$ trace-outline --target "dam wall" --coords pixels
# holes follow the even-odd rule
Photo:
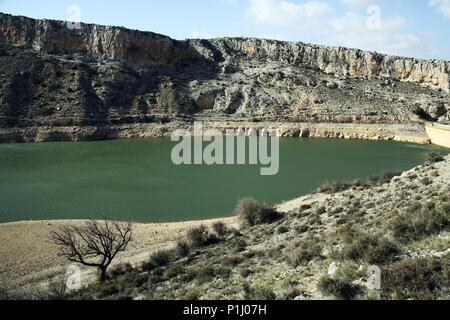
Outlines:
[[[426,131],[431,140],[432,143],[441,146],[448,148],[450,148],[450,125],[436,124],[431,124],[431,123],[426,125]]]

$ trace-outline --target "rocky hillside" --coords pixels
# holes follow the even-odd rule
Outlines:
[[[423,119],[445,122],[449,117],[449,84],[450,62],[394,57],[352,49],[324,47],[300,43],[291,43],[268,40],[234,38],[176,41],[161,35],[121,28],[82,24],[80,29],[69,29],[65,22],[32,19],[0,14],[0,140],[39,140],[39,130],[48,131],[43,140],[81,138],[76,135],[51,135],[62,128],[91,128],[82,138],[100,138],[116,127],[139,125],[150,126],[174,122],[176,127],[197,118],[221,122],[246,120],[301,123],[358,123],[411,124]],[[134,130],[133,135],[139,135],[140,127]]]

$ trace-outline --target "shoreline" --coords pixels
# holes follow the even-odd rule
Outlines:
[[[57,256],[55,246],[48,239],[48,234],[53,230],[62,226],[79,226],[87,220],[41,220],[39,221],[28,221],[0,223],[0,265],[0,285],[4,288],[13,292],[42,285],[70,264],[64,259]],[[129,263],[135,266],[147,261],[151,254],[161,249],[175,246],[177,240],[184,236],[189,228],[202,225],[209,227],[214,223],[218,221],[224,222],[228,227],[239,228],[238,217],[229,217],[201,220],[166,223],[136,223],[134,230],[134,239],[127,250],[118,256],[112,267],[122,263]],[[306,205],[325,200],[329,195],[317,193],[303,196],[275,205],[280,213],[286,213],[302,205]],[[96,278],[96,271],[91,268],[81,267],[83,278],[89,283]]]
[[[226,120],[222,119],[218,120],[200,118],[195,121],[203,121],[204,130],[211,129],[216,129],[224,133],[228,130],[235,130],[242,129],[247,131],[251,129],[256,131],[278,129],[281,137],[320,138],[346,139],[351,140],[394,141],[422,144],[432,144],[426,132],[425,126],[419,123],[404,123],[400,124],[384,123],[300,123],[261,121],[263,122],[239,121],[232,119]],[[170,137],[172,132],[178,129],[192,129],[192,123],[177,121],[164,124],[153,123],[145,124],[136,124],[122,125],[55,127],[48,126],[21,128],[0,128],[0,143],[54,142],[59,141],[90,141],[135,138],[145,138]]]
[[[192,223],[199,222],[223,220],[229,220],[235,217],[231,215],[232,216],[215,217],[199,219],[192,219],[176,221],[137,221],[133,220],[132,222],[137,225],[156,225],[177,224]],[[31,223],[43,223],[56,222],[60,223],[63,222],[84,221],[88,221],[88,218],[60,218],[56,219],[46,219],[26,220],[0,221],[0,226],[8,224]],[[113,219],[113,221],[126,223],[128,220]],[[99,218],[95,220],[100,220]]]
[[[57,256],[57,248],[47,239],[50,232],[62,226],[80,226],[87,220],[40,220],[38,221],[25,221],[0,223],[0,261],[0,285],[6,289],[14,291],[25,286],[34,286],[44,282],[69,265],[66,260]],[[237,223],[236,217],[225,218],[167,223],[136,223],[134,229],[134,240],[130,244],[129,248],[119,256],[112,266],[126,262],[136,265],[148,259],[151,253],[164,246],[174,245],[176,241],[184,235],[188,229],[196,226],[203,225],[210,227],[214,222],[221,221],[232,227]],[[88,278],[95,277],[95,271],[89,268],[81,267],[83,274]]]

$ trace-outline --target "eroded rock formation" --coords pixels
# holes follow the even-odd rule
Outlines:
[[[80,25],[81,29],[74,29],[64,22],[48,20],[38,20],[22,17],[0,14],[0,42],[51,54],[66,54],[81,53],[91,58],[96,59],[123,60],[135,64],[170,64],[177,60],[194,54],[187,43],[176,41],[164,36],[153,33],[130,30],[124,28],[82,24]]]
[[[234,38],[177,41],[161,35],[122,28],[82,24],[80,29],[70,29],[65,22],[32,19],[0,14],[0,133],[11,136],[10,132],[42,131],[65,127],[94,127],[103,132],[115,126],[176,122],[189,123],[196,119],[221,122],[232,121],[274,121],[290,123],[349,123],[362,124],[381,123],[392,124],[416,122],[419,118],[443,122],[449,119],[449,86],[450,62],[396,57],[350,49],[317,46],[306,44],[254,39]]]

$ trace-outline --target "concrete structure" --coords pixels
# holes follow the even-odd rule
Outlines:
[[[427,123],[426,126],[426,131],[431,140],[432,143],[441,146],[448,148],[450,148],[450,125],[439,124],[433,123]]]

